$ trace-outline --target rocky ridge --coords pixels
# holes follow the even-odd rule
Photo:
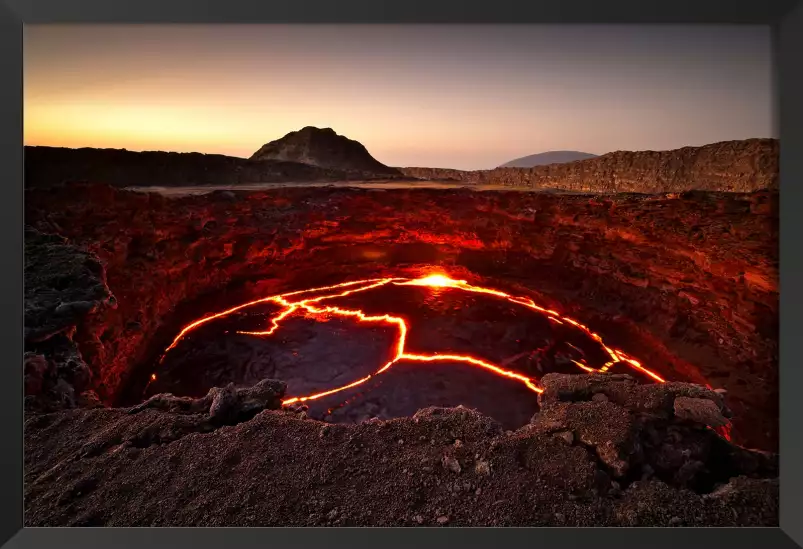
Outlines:
[[[678,192],[693,190],[744,192],[778,188],[778,141],[774,139],[749,139],[716,143],[700,147],[689,147],[668,151],[617,151],[594,158],[567,163],[538,166],[531,168],[497,168],[492,170],[472,171],[415,167],[399,168],[404,175],[425,180],[450,180],[479,185],[502,185],[516,187],[549,188],[577,191],[610,193],[625,192],[651,193]]]

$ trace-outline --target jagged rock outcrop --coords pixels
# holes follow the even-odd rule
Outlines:
[[[614,478],[634,478],[634,468],[638,469],[636,478],[656,475],[667,482],[701,491],[711,490],[717,476],[733,477],[742,474],[777,476],[778,464],[776,456],[763,452],[749,451],[727,443],[724,438],[712,435],[716,430],[727,436],[731,413],[721,393],[696,385],[674,382],[641,386],[629,375],[606,375],[572,376],[548,374],[540,380],[545,392],[539,398],[541,409],[532,420],[532,428],[542,432],[563,434],[570,433],[572,439],[595,451],[598,458]]]
[[[229,422],[212,421],[208,400],[198,407],[145,406],[128,409],[76,410],[28,416],[25,423],[25,526],[556,526],[778,526],[778,456],[745,450],[729,443],[706,426],[673,415],[673,402],[687,394],[710,402],[725,411],[718,394],[689,384],[653,385],[646,390],[625,376],[551,376],[544,380],[543,408],[528,426],[506,433],[493,420],[467,408],[428,408],[408,418],[335,426],[306,418],[304,412],[266,409],[247,419],[234,415]]]
[[[187,413],[192,414],[207,413],[210,421],[220,424],[232,424],[247,420],[263,410],[281,408],[281,398],[285,395],[286,387],[285,382],[274,380],[264,380],[251,387],[245,388],[238,388],[231,384],[221,388],[214,387],[202,398],[179,397],[164,393],[155,395],[142,403],[130,409],[128,413],[138,413],[144,410],[153,409],[174,413]]]
[[[778,141],[773,139],[749,139],[716,143],[700,147],[688,147],[667,151],[617,151],[594,158],[570,163],[539,166],[532,168],[497,168],[492,170],[474,171],[413,167],[399,168],[406,176],[427,180],[451,180],[480,185],[501,185],[518,187],[551,188],[575,191],[612,193],[619,192],[657,193],[695,190],[745,192],[778,188],[779,158]]]
[[[30,342],[40,342],[74,328],[81,318],[106,305],[114,306],[115,300],[105,282],[105,273],[102,265],[96,256],[69,244],[66,239],[58,235],[42,233],[30,227],[25,228],[25,341]]]
[[[23,366],[27,406],[46,410],[79,405],[95,405],[99,400],[92,390],[92,371],[84,361],[74,339],[75,330],[87,316],[116,306],[116,300],[106,284],[104,267],[95,255],[70,244],[61,236],[40,232],[30,227],[25,228],[25,305],[24,334],[26,349]]]
[[[349,172],[393,176],[402,175],[397,169],[388,167],[374,159],[361,143],[338,134],[330,128],[319,128],[308,126],[264,145],[250,157],[251,160],[288,161],[329,169],[343,170]]]

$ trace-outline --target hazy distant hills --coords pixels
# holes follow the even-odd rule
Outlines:
[[[499,166],[501,168],[527,168],[544,165],[565,163],[588,159],[597,157],[597,155],[576,151],[549,151],[541,153],[535,154],[515,159]]]
[[[327,169],[366,172],[378,175],[401,176],[400,172],[377,161],[361,143],[338,134],[333,129],[308,126],[264,145],[249,158],[258,161],[281,161],[298,163]]]

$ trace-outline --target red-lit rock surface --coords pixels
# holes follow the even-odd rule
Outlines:
[[[711,431],[731,419],[734,442],[773,451],[777,443],[777,193],[585,196],[431,190],[277,189],[268,193],[227,193],[172,199],[95,185],[26,192],[27,241],[33,267],[26,271],[27,334],[46,334],[56,325],[57,336],[27,338],[25,466],[26,525],[777,525],[777,472],[774,456],[740,450]],[[342,425],[326,424],[277,407],[284,385],[270,380],[251,388],[217,387],[201,400],[160,397],[134,408],[101,408],[92,390],[108,405],[131,399],[130,388],[187,321],[253,297],[385,273],[437,268],[458,277],[533,297],[538,303],[581,321],[667,378],[728,389],[724,396],[699,386],[671,383],[640,386],[622,376],[546,376],[540,409],[530,425],[505,434],[492,419],[466,410],[421,412],[417,417]],[[47,273],[48,266],[69,266],[63,278]],[[68,303],[58,318],[42,313]],[[67,243],[35,232],[63,234]]]
[[[105,263],[108,285],[117,300],[118,308],[99,310],[78,326],[74,338],[93,375],[92,387],[106,403],[119,402],[134,366],[154,359],[185,322],[211,310],[225,308],[220,291],[238,280],[261,281],[229,290],[229,300],[372,276],[397,268],[439,266],[460,278],[474,277],[532,296],[540,303],[578,319],[670,380],[676,379],[725,388],[734,414],[734,441],[771,450],[777,445],[777,192],[742,195],[691,193],[679,196],[617,196],[608,198],[514,193],[472,193],[458,190],[370,191],[343,189],[278,189],[269,193],[228,193],[173,199],[94,186],[26,193],[26,222],[45,232],[58,233],[93,252]],[[196,301],[211,292],[215,302]]]
[[[406,176],[428,180],[453,180],[475,184],[504,185],[518,187],[553,188],[578,191],[605,192],[675,192],[693,190],[752,192],[757,190],[778,188],[778,141],[771,139],[750,139],[717,143],[699,147],[688,147],[667,151],[617,151],[586,160],[526,168],[498,168],[490,170],[464,171],[449,169],[410,167],[400,169]]]

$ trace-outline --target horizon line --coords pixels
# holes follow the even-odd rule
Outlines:
[[[779,141],[778,137],[757,137],[723,140],[706,143],[699,145],[689,145],[668,149],[618,149],[598,154],[584,151],[563,149],[547,150],[509,159],[505,163],[537,155],[558,152],[575,152],[585,154],[593,154],[594,157],[580,160],[578,161],[591,160],[616,153],[629,152],[633,153],[668,152],[691,148],[701,148],[724,143],[760,140],[770,140]],[[250,161],[250,157],[238,156],[223,153],[182,150],[138,149],[90,146],[90,145],[75,147],[39,144],[29,144],[23,143],[23,147],[35,147],[77,150],[86,149],[140,153],[191,154],[197,154],[209,156],[220,156]],[[434,168],[468,172],[477,171],[487,171],[502,168],[502,164],[490,168],[470,170],[455,168],[446,168],[439,166],[429,166],[401,165],[391,166],[385,163],[388,167],[397,168]],[[530,169],[528,168],[513,168],[504,169]],[[367,149],[365,144],[357,141]],[[341,134],[336,135],[347,137]]]

